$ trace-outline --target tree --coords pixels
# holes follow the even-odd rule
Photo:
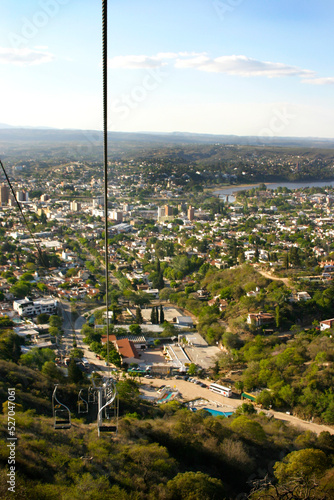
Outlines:
[[[295,482],[304,486],[310,485],[315,479],[317,480],[321,478],[324,474],[329,465],[327,457],[323,451],[311,448],[308,448],[290,453],[280,462],[276,462],[274,466],[274,475],[281,485],[286,483]]]
[[[0,340],[0,358],[11,361],[17,363],[21,355],[21,345],[25,342],[21,337],[14,333],[9,330],[7,336],[6,336]]]
[[[154,307],[152,307],[151,312],[151,321],[152,325],[158,323],[156,313],[156,308]]]
[[[8,328],[14,326],[14,322],[7,316],[3,316],[5,317],[0,317],[0,328]]]
[[[143,319],[141,311],[139,307],[136,308],[136,313],[135,320],[138,325],[143,323]]]
[[[130,331],[132,335],[141,335],[142,331],[142,330],[139,324],[132,324],[131,326],[130,324],[129,331]]]
[[[34,277],[31,273],[27,272],[25,272],[25,274],[24,272],[20,278],[20,281],[27,281],[29,282],[34,281]]]
[[[236,381],[234,385],[236,390],[241,394],[243,391],[244,387],[244,383],[241,381]]]
[[[165,320],[164,319],[164,312],[162,304],[160,306],[160,316],[159,323],[162,324],[163,324]]]
[[[275,309],[275,323],[277,328],[279,328],[281,325],[281,320],[280,307],[278,304]]]
[[[49,322],[49,320],[50,316],[46,313],[40,313],[36,318],[36,323],[39,324],[45,324]]]
[[[27,353],[22,355],[20,360],[23,365],[33,368],[37,368],[40,370],[44,364],[48,361],[55,361],[55,354],[53,350],[48,348],[44,349],[33,348]]]
[[[82,350],[78,348],[74,348],[71,352],[71,357],[79,359],[82,359],[84,357],[84,353],[83,350]]]
[[[56,338],[60,338],[62,336],[62,332],[59,328],[55,327],[50,327],[49,330],[49,334],[54,337]]]
[[[188,373],[190,376],[194,376],[197,372],[197,365],[195,363],[191,363],[188,368]]]
[[[77,365],[74,359],[75,358],[71,358],[68,367],[68,378],[71,382],[76,383],[78,383],[82,381],[84,377],[82,372]]]
[[[259,250],[257,245],[256,244],[254,258],[257,263],[259,259]]]
[[[259,404],[263,406],[265,408],[269,408],[272,406],[273,402],[273,396],[268,390],[264,390],[257,396],[256,400],[257,404]]]
[[[242,265],[245,261],[245,255],[242,249],[238,252],[238,256],[237,256],[239,264]]]
[[[171,493],[173,499],[184,500],[210,500],[216,498],[225,498],[225,493],[223,485],[220,480],[202,472],[196,472],[188,471],[183,473],[178,473],[173,479],[168,481],[167,486],[167,491]]]
[[[266,436],[264,431],[261,425],[257,422],[251,419],[244,415],[240,415],[233,420],[230,426],[232,430],[239,433],[246,438],[250,438],[256,442],[261,443],[265,441]]]
[[[9,291],[13,294],[15,298],[21,299],[26,297],[30,293],[31,289],[31,283],[29,282],[18,282],[14,284],[13,285]]]
[[[164,288],[164,283],[163,274],[161,270],[159,273],[154,273],[153,277],[152,278],[152,287],[160,290]]]
[[[58,380],[62,380],[63,376],[61,372],[54,362],[52,361],[46,361],[42,367],[42,373],[47,376],[53,379]]]
[[[51,327],[55,327],[60,328],[62,327],[63,321],[61,317],[57,315],[51,315],[49,319],[49,324]]]

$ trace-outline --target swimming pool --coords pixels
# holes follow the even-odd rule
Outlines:
[[[171,400],[169,399],[173,399],[176,395],[176,393],[174,392],[168,392],[164,394],[163,397],[160,398],[158,402],[159,403],[165,402]]]
[[[196,411],[201,409],[206,411],[210,413],[213,416],[221,416],[228,417],[234,414],[234,412],[224,412],[204,407],[202,408],[193,408],[192,411]]]

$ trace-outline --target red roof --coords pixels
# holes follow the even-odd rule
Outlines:
[[[121,340],[117,340],[117,345],[119,354],[124,358],[139,358],[139,355],[137,350],[133,342],[128,340],[129,339],[119,339]]]
[[[109,334],[109,343],[110,341],[116,343],[116,336],[112,334]],[[102,344],[106,344],[107,342],[107,335],[103,335],[101,338],[101,342]]]

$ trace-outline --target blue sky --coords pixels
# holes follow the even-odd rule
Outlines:
[[[265,136],[334,137],[334,59],[332,55],[333,40],[334,2],[330,0],[112,0],[108,2],[109,36],[108,46],[109,64],[109,129],[119,131],[187,132]],[[102,129],[101,2],[95,0],[0,0],[0,123],[28,126],[47,126],[61,128]]]

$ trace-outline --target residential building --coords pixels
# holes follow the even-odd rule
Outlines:
[[[57,308],[58,302],[51,297],[47,298],[41,299],[34,301],[27,298],[19,300],[14,300],[13,305],[13,309],[21,316],[36,316],[43,313],[51,314],[55,314],[57,312]]]

